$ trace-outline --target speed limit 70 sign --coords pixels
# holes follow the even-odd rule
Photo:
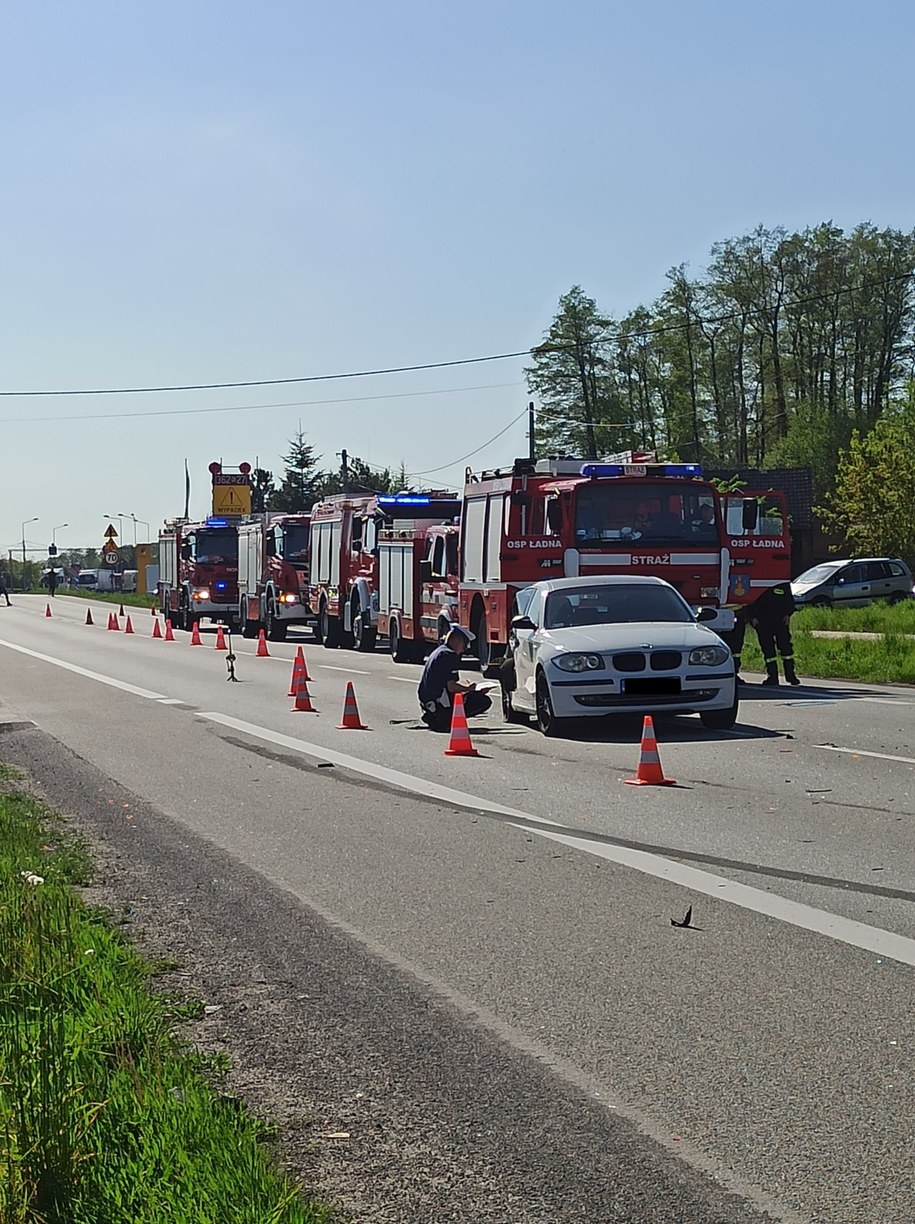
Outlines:
[[[117,565],[120,559],[119,553],[117,549],[107,548],[103,554],[103,560],[106,565],[112,566]]]

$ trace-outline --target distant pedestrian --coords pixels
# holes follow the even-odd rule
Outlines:
[[[54,596],[58,585],[58,576],[55,569],[52,568],[49,572],[47,578],[48,587],[51,598]]]
[[[6,606],[11,606],[11,602],[9,598],[9,589],[11,582],[9,575],[4,571],[0,570],[0,594],[5,600]]]

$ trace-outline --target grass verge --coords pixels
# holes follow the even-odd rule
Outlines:
[[[802,627],[799,613],[792,620],[792,633],[797,671],[801,678],[847,679],[861,682],[915,684],[915,640],[893,632],[877,639],[819,638],[811,636],[809,628]],[[747,634],[742,655],[742,671],[764,671],[764,665],[755,635],[750,629]]]
[[[63,835],[60,821],[7,779],[0,790],[0,1219],[6,1224],[155,1224],[166,1219],[176,1224],[331,1224],[328,1209],[305,1200],[277,1168],[266,1145],[270,1130],[225,1099],[199,1074],[200,1058],[189,1051],[173,1030],[168,1001],[149,991],[151,971],[103,916],[83,904],[72,886],[88,879],[89,859],[79,844]]]
[[[111,603],[118,605],[122,604],[126,606],[147,608],[155,606],[157,596],[130,592],[99,592],[70,589],[58,590],[57,595],[77,597]]]
[[[894,605],[878,602],[859,608],[834,609],[830,608],[803,608],[795,614],[791,625],[798,629],[845,632],[873,632],[898,635],[915,634],[915,599],[909,599]]]

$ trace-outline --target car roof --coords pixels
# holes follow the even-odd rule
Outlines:
[[[546,591],[565,591],[583,587],[629,585],[662,586],[666,587],[672,585],[664,579],[648,575],[596,575],[542,580],[532,585],[539,589]]]

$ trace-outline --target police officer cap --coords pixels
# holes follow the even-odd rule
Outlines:
[[[472,644],[475,639],[475,635],[468,629],[457,623],[451,623],[449,627],[449,634],[456,633],[462,637],[467,645]]]

